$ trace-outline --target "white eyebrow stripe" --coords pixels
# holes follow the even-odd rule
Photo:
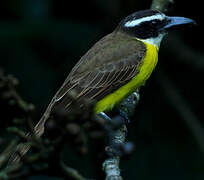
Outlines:
[[[159,20],[163,20],[165,16],[166,15],[160,14],[156,14],[156,15],[144,17],[139,19],[133,20],[126,22],[124,26],[127,27],[134,27],[142,22],[146,21],[150,21],[155,19]]]

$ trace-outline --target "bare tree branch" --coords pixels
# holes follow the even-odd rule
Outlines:
[[[153,0],[152,2],[151,9],[156,10],[163,12],[166,12],[168,9],[169,4],[174,2],[172,1],[174,0]]]
[[[108,129],[110,131],[106,134],[108,134],[109,140],[109,144],[106,148],[106,152],[109,157],[104,161],[103,166],[103,170],[105,171],[106,175],[106,180],[121,180],[123,179],[121,175],[120,174],[120,170],[119,166],[120,158],[123,154],[125,154],[127,150],[126,151],[127,146],[126,141],[127,129],[125,123],[127,123],[127,121],[123,117],[119,115],[109,120],[115,122],[120,122],[120,127],[114,130]],[[139,99],[139,92],[135,92],[121,103],[118,108],[126,114],[128,118],[129,119],[134,113],[135,108],[138,103]],[[124,123],[122,125],[121,121],[122,122]]]

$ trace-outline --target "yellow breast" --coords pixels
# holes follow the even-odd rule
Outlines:
[[[104,97],[103,99],[96,103],[94,110],[97,113],[108,111],[112,110],[113,107],[118,104],[124,99],[131,94],[142,85],[145,83],[145,82],[150,76],[156,65],[158,61],[158,48],[153,45],[144,42],[146,45],[146,54],[142,62],[142,63],[138,69],[139,69],[139,73],[130,81],[126,84],[118,89],[112,93]]]

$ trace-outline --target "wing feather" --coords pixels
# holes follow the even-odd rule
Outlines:
[[[98,70],[98,69],[93,72],[90,73],[90,75],[80,79],[79,82],[75,82],[75,86],[72,90],[75,90],[77,93],[77,99],[86,98],[99,100],[109,93],[113,92],[114,91],[121,86],[126,83],[130,80],[138,73],[137,68],[137,64],[130,66],[124,63],[123,67],[118,68],[118,69],[114,68],[114,69],[107,72]],[[72,103],[68,99],[70,98],[65,98],[65,92],[63,95],[62,102],[60,103],[63,108],[64,106],[66,110]],[[86,84],[85,82],[90,82]]]
[[[96,43],[80,60],[75,66],[62,85],[52,100],[43,116],[35,128],[36,135],[39,137],[43,134],[44,130],[44,124],[49,117],[52,112],[54,108],[61,108],[67,110],[70,108],[73,102],[73,97],[70,97],[69,92],[74,91],[78,100],[85,97],[86,98],[100,100],[108,94],[114,91],[118,88],[122,86],[129,81],[132,77],[136,76],[138,72],[138,68],[142,61],[146,51],[145,45],[141,42],[133,38],[127,34],[114,31],[114,32],[106,36]],[[22,156],[29,150],[30,146],[25,144],[20,144],[20,152]],[[16,152],[12,157],[10,164],[14,163],[20,160],[20,156]]]
[[[94,48],[91,48],[81,59],[76,65],[71,72],[60,89],[55,96],[57,102],[55,106],[66,107],[68,108],[72,103],[67,93],[71,91],[75,91],[77,95],[76,97],[79,101],[82,98],[87,98],[99,100],[108,94],[114,91],[132,79],[139,71],[139,67],[143,59],[146,50],[144,44],[134,39],[129,39],[127,42],[127,36],[123,39],[117,42],[117,36],[109,35],[94,45]],[[108,53],[110,52],[105,50],[108,48],[112,50],[112,53]],[[110,40],[115,44],[113,46],[109,44]],[[101,60],[103,57],[103,61]]]

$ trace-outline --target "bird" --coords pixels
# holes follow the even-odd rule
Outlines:
[[[75,92],[75,98],[79,103],[81,99],[85,98],[89,100],[97,100],[93,110],[96,114],[105,113],[112,110],[114,107],[144,84],[149,78],[156,66],[158,61],[158,54],[161,41],[170,29],[184,25],[195,24],[195,21],[189,18],[174,16],[168,16],[161,12],[156,10],[147,9],[145,10],[138,11],[124,18],[118,25],[115,30],[98,41],[81,58],[71,71],[68,76],[51,101],[42,117],[35,127],[34,132],[36,137],[40,137],[43,133],[45,124],[55,108],[59,108],[68,111],[72,106],[73,101],[70,97],[68,93]],[[10,157],[9,164],[17,163],[26,153],[30,148],[30,144],[22,143],[17,146],[16,152]]]

